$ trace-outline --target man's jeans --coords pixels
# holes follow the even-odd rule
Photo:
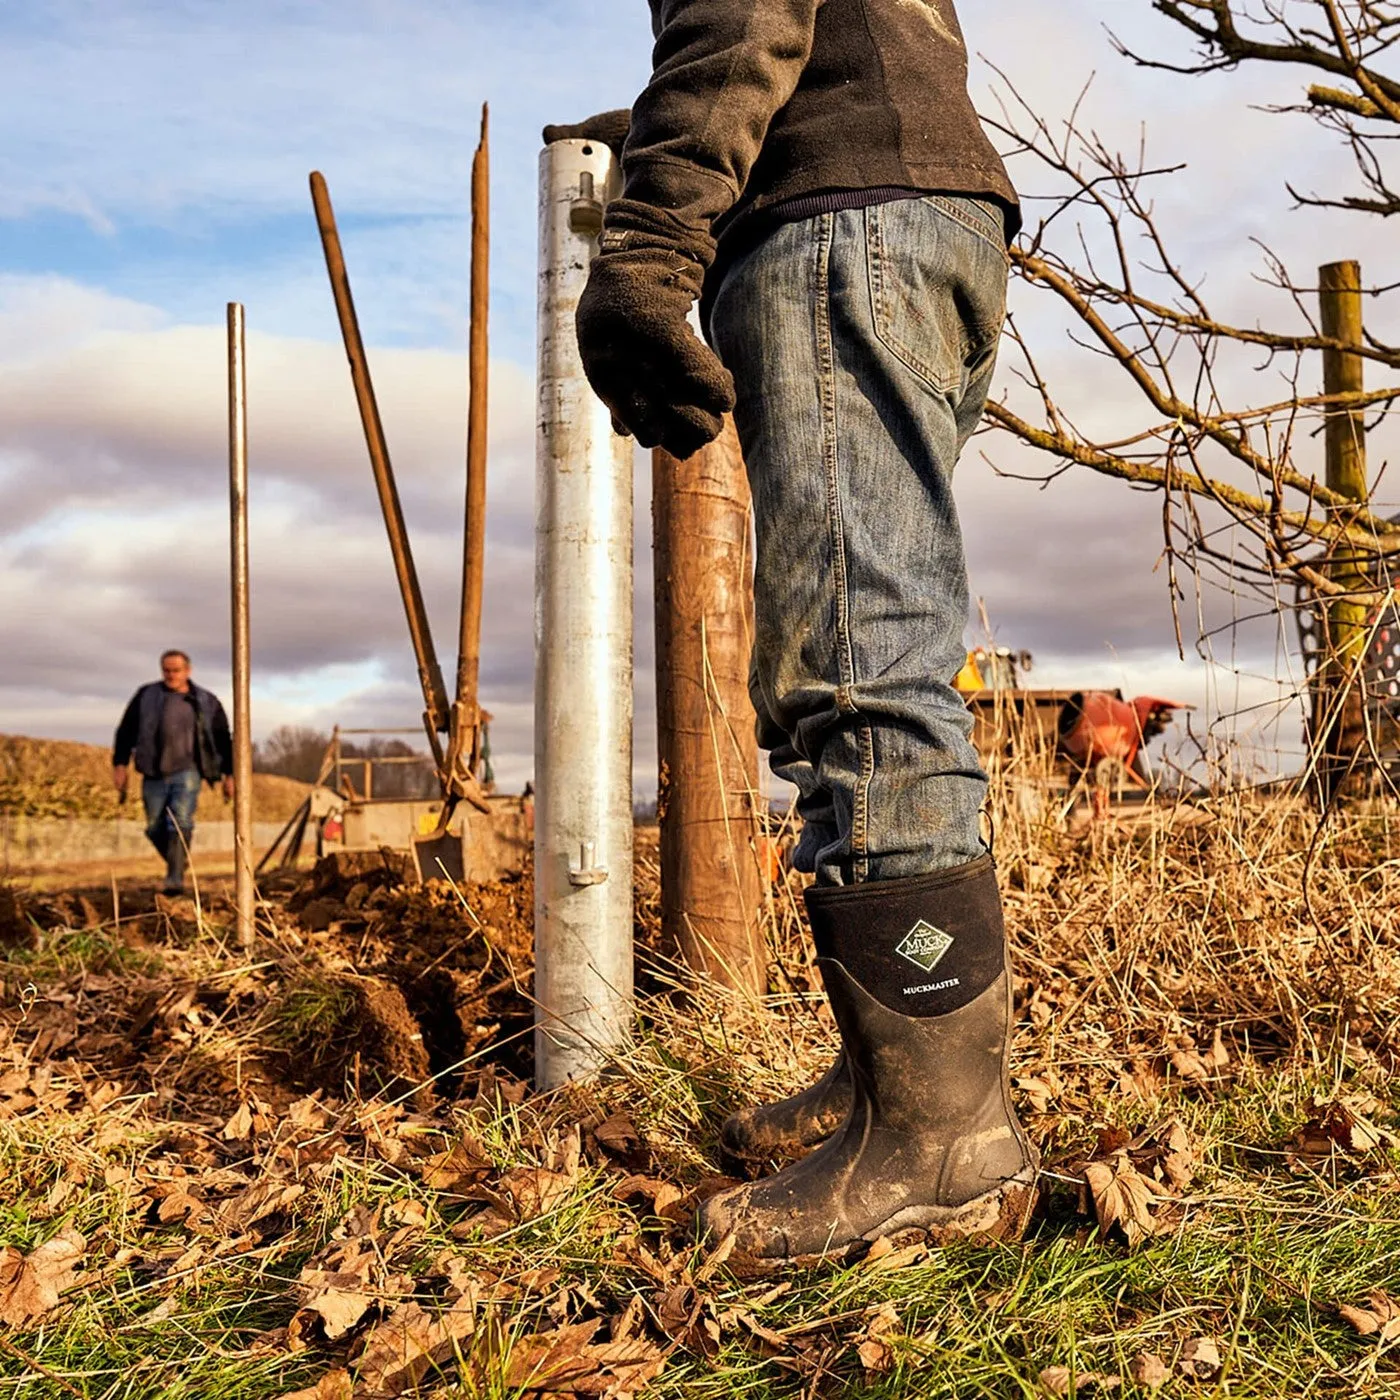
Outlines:
[[[183,883],[187,854],[194,832],[194,817],[201,786],[201,777],[198,770],[192,768],[164,777],[144,777],[142,788],[142,797],[147,821],[146,836],[167,864],[166,886],[175,888]]]
[[[987,780],[970,741],[972,718],[951,683],[962,665],[969,598],[963,545],[951,487],[952,470],[984,407],[1004,315],[1008,265],[1000,207],[968,198],[929,195],[785,224],[727,272],[709,318],[713,344],[738,385],[735,417],[752,487],[756,520],[756,629],[751,683],[762,743],[777,774],[797,784],[804,826],[796,863],[830,884],[908,877],[962,864],[985,852],[978,825]]]

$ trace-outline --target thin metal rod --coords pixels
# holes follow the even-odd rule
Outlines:
[[[363,344],[328,189],[321,172],[311,172],[310,183],[312,198],[356,397],[416,659],[426,709],[425,724],[439,764],[442,757],[436,735],[449,729],[449,710],[442,674],[435,651]]]
[[[256,891],[254,881],[252,763],[250,681],[250,620],[246,374],[244,308],[240,303],[227,304],[228,353],[230,524],[233,687],[233,730],[236,921],[239,945],[246,950],[254,944]]]
[[[483,603],[487,455],[490,202],[489,165],[489,108],[483,103],[480,136],[472,167],[472,235],[469,358],[469,405],[467,439],[467,473],[461,621],[456,696],[469,709],[468,722],[475,724],[478,699],[480,650]]]

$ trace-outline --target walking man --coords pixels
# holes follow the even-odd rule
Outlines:
[[[857,1255],[871,1239],[916,1230],[933,1239],[1013,1236],[1025,1227],[1038,1161],[1012,1110],[1006,1078],[1012,997],[996,872],[978,826],[987,781],[970,742],[971,719],[951,683],[962,665],[969,593],[951,474],[984,408],[1005,310],[1008,239],[1020,226],[1015,193],[967,95],[967,53],[952,0],[651,0],[655,46],[653,77],[632,108],[544,134],[607,141],[622,151],[624,194],[610,205],[576,324],[586,373],[621,429],[684,458],[713,438],[732,409],[751,480],[757,532],[753,690],[761,737],[777,772],[796,784],[804,823],[797,863],[817,876],[806,905],[843,1051],[820,1083],[794,1099],[736,1116],[723,1132],[730,1150],[759,1158],[825,1143],[775,1176],[713,1196],[699,1223],[715,1239],[733,1234],[738,1255],[769,1263]],[[699,299],[708,347],[686,320]]]
[[[119,792],[126,793],[131,761],[142,776],[142,797],[147,822],[146,835],[168,866],[162,892],[170,894],[183,890],[187,857],[193,836],[195,811],[202,781],[221,784],[226,801],[233,796],[233,760],[230,727],[218,697],[192,682],[189,656],[172,648],[160,657],[162,679],[140,687],[128,704],[115,734],[112,777]]]

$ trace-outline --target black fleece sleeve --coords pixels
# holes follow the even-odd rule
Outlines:
[[[221,775],[225,777],[232,776],[234,771],[233,751],[230,727],[225,710],[220,702],[215,698],[213,709],[212,728],[212,737],[221,768]]]
[[[790,100],[811,54],[819,0],[652,0],[656,40],[651,81],[633,105],[630,132],[623,155],[624,195],[608,207],[608,228],[671,239],[708,267],[713,258],[712,224],[740,197],[774,116]]]
[[[139,736],[139,707],[140,691],[132,697],[125,710],[115,733],[113,751],[113,767],[124,767],[128,765]]]

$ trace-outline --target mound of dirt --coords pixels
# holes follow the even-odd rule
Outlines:
[[[138,819],[141,812],[139,775],[131,776],[129,801],[123,808],[111,783],[111,750],[99,745],[0,734],[0,814],[38,818]],[[253,774],[254,821],[284,821],[296,811],[308,789],[307,785],[278,775]],[[230,810],[218,792],[206,786],[201,793],[196,821],[230,820]]]
[[[324,857],[286,898],[285,906],[323,966],[335,970],[338,992],[331,1028],[294,1050],[292,1073],[300,1082],[313,1083],[343,1076],[356,1063],[397,1079],[408,1078],[413,1053],[421,1053],[438,1094],[456,1094],[469,1079],[462,1071],[488,1054],[496,1064],[523,1078],[532,1072],[530,987],[533,973],[533,877],[530,868],[497,883],[413,884],[409,858],[388,848],[377,851],[337,852]],[[363,995],[365,979],[394,992],[398,999]],[[403,1014],[411,1019],[412,1031],[405,1035]]]

